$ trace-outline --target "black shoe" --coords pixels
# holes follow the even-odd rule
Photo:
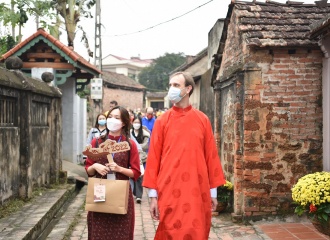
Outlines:
[[[139,198],[137,198],[136,201],[138,204],[141,204],[141,199]]]

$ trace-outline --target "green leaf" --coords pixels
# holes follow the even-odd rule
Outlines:
[[[301,216],[305,211],[305,209],[304,209],[300,206],[299,206],[295,208],[295,213],[299,216]]]
[[[323,219],[326,223],[328,220],[328,215],[324,213],[323,212],[320,216],[322,217],[322,221]]]

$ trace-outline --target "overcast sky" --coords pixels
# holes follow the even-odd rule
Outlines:
[[[177,53],[181,52],[187,55],[195,55],[207,46],[208,42],[208,33],[218,19],[226,17],[230,0],[100,0],[101,4],[101,21],[103,25],[101,30],[102,38],[102,54],[103,58],[110,54],[126,58],[138,56],[142,59],[156,58],[167,53]],[[94,33],[95,19],[82,19],[80,23],[86,31],[91,49],[94,51]],[[75,43],[75,50],[81,55],[92,62],[95,60],[88,58],[87,52],[80,40],[81,36],[81,32],[78,28]],[[27,38],[31,34],[36,30],[35,23],[27,24],[23,34],[23,39]],[[64,34],[60,40],[67,45],[67,40]],[[304,3],[314,3],[314,0],[305,0]],[[287,0],[277,0],[277,2],[285,3]],[[93,9],[91,14],[95,15],[95,9]]]

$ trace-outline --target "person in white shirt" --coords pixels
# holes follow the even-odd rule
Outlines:
[[[96,121],[94,127],[90,129],[86,143],[86,145],[90,145],[93,138],[98,138],[106,135],[107,134],[106,121],[106,115],[103,113],[99,113],[96,119]]]

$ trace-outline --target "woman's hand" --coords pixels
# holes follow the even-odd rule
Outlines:
[[[109,166],[110,170],[114,172],[120,172],[120,174],[123,170],[124,169],[120,166],[119,166],[114,162],[110,163],[105,165],[108,166]]]
[[[92,165],[93,167],[100,175],[105,176],[110,170],[111,169],[107,166],[101,165],[103,164],[96,163]]]

